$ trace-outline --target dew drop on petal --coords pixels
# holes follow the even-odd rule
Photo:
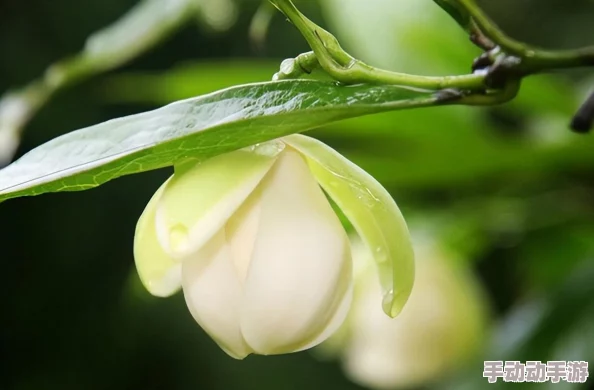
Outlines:
[[[277,140],[257,144],[249,148],[251,149],[249,150],[259,155],[266,156],[276,156],[285,149],[285,143],[281,141]]]
[[[392,304],[394,296],[394,294],[393,289],[391,289],[385,293],[383,299],[382,304],[384,312],[389,313],[392,311]]]
[[[384,312],[393,318],[400,314],[408,298],[409,293],[403,293],[403,291],[398,291],[394,292],[394,289],[391,289],[385,293],[383,298],[382,305]]]
[[[375,252],[374,257],[377,262],[381,263],[386,262],[388,258],[386,254],[386,252],[383,247],[379,246],[378,245],[375,249]]]
[[[172,250],[176,252],[186,250],[184,249],[188,246],[189,236],[188,230],[186,226],[181,224],[176,224],[170,228],[169,233],[169,240]]]
[[[373,193],[371,189],[349,175],[338,172],[335,170],[331,170],[332,175],[344,182],[348,183],[349,186],[359,200],[369,208],[373,208],[377,206],[382,206],[381,200]],[[330,182],[330,186],[336,186],[339,184],[334,180]]]

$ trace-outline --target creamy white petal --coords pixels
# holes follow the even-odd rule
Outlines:
[[[353,296],[353,288],[352,283],[349,287],[333,317],[332,317],[324,330],[311,342],[305,346],[295,352],[309,349],[316,346],[320,344],[332,336],[339,329],[346,319],[352,304]]]
[[[241,284],[245,281],[251,260],[255,241],[257,234],[260,221],[261,201],[261,189],[257,187],[236,212],[228,221],[225,227],[227,238],[231,251],[235,268]]]
[[[294,134],[283,138],[284,143],[296,149],[306,157],[310,168],[313,174],[332,199],[333,199],[356,229],[359,235],[371,251],[378,268],[384,296],[383,303],[384,312],[393,318],[399,314],[409,298],[414,280],[414,255],[411,238],[405,221],[398,207],[392,197],[380,183],[363,170],[328,146],[313,138],[298,134]]]
[[[244,288],[244,297],[241,315],[241,330],[246,341],[255,352],[262,354],[276,354],[298,350],[312,343],[324,330],[337,310],[352,281],[352,276],[349,241],[344,230],[321,189],[311,174],[303,158],[295,151],[288,149],[283,152],[261,184],[261,200],[260,222],[252,258]]]
[[[156,296],[164,297],[174,294],[181,286],[181,265],[172,259],[161,247],[157,238],[155,222],[155,211],[156,207],[165,187],[166,181],[158,190],[151,199],[142,214],[137,224],[134,240],[134,258],[139,276],[143,284],[150,293]]]
[[[222,228],[232,214],[236,211],[258,184],[276,160],[276,154],[264,154],[248,150],[239,150],[209,159],[180,173],[176,173],[167,185],[157,209],[157,232],[159,240],[165,251],[175,258],[180,259],[197,250]]]
[[[242,292],[240,283],[235,270],[229,245],[227,243],[224,229],[221,229],[196,253],[185,259],[182,264],[182,280],[185,299],[191,314],[198,323],[217,343],[224,350],[234,358],[242,359],[252,352],[243,339],[240,331],[239,317]]]

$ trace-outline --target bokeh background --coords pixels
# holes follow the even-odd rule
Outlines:
[[[440,377],[417,387],[432,389],[478,389],[488,385],[482,376],[483,360],[593,360],[594,348],[594,137],[570,133],[567,126],[579,103],[594,86],[592,71],[581,70],[529,78],[515,102],[492,108],[441,107],[377,115],[342,122],[308,133],[325,141],[372,174],[389,189],[412,225],[424,227],[443,250],[454,254],[456,266],[476,275],[488,324],[485,334],[472,359],[445,369]],[[135,224],[149,198],[171,172],[167,169],[118,179],[88,192],[54,194],[11,200],[0,205],[0,234],[2,269],[2,317],[0,328],[0,389],[361,389],[363,385],[352,382],[340,357],[314,351],[274,357],[249,356],[245,361],[233,361],[212,342],[190,317],[181,294],[167,299],[152,298],[142,287],[135,272],[132,245]],[[62,133],[236,84],[269,80],[282,60],[308,50],[303,38],[278,14],[272,18],[264,42],[249,38],[260,2],[244,0],[194,0],[203,3],[197,15],[188,18],[163,41],[122,66],[69,85],[52,96],[27,125],[18,155]],[[394,70],[437,75],[466,73],[478,52],[452,21],[429,0],[321,0],[296,2],[305,13],[337,35],[347,50],[369,63]],[[27,0],[0,1],[0,92],[18,88],[40,77],[50,64],[81,51],[87,36],[115,21],[135,5],[135,0]],[[509,35],[548,48],[569,48],[594,43],[594,2],[587,0],[484,0],[484,7]],[[506,384],[501,382],[488,388],[588,388],[564,383],[553,385]],[[465,321],[472,313],[463,310],[456,317]]]

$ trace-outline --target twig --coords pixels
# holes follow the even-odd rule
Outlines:
[[[347,84],[369,83],[374,84],[390,84],[439,91],[443,98],[439,100],[440,104],[488,105],[504,103],[516,97],[523,77],[555,69],[585,66],[594,66],[594,46],[574,50],[558,51],[549,51],[532,47],[509,37],[500,30],[472,0],[433,0],[445,10],[467,31],[472,42],[483,49],[485,53],[475,60],[472,67],[473,74],[437,77],[422,76],[389,71],[371,66],[353,57],[344,50],[334,36],[314,23],[302,14],[290,0],[268,0],[281,11],[300,32],[311,47],[312,51],[284,61],[279,72],[274,75],[275,80],[300,77],[318,67],[340,83]],[[576,131],[585,132],[591,127],[594,116],[594,92],[575,117],[572,126]]]

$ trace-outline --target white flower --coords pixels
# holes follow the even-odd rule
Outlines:
[[[355,295],[348,319],[341,331],[341,339],[333,340],[327,348],[340,349],[346,373],[355,381],[371,388],[380,389],[407,388],[421,386],[434,381],[458,368],[477,352],[485,337],[485,304],[476,280],[443,252],[431,244],[417,245],[417,268],[415,284],[409,302],[399,317],[389,320],[374,303],[380,295],[379,286],[366,265],[369,261],[369,252],[359,243],[355,241],[353,251],[357,271]]]
[[[293,352],[313,347],[328,338],[342,323],[349,309],[352,295],[352,262],[349,239],[321,187],[340,205],[353,224],[365,232],[370,245],[380,245],[385,269],[391,271],[393,266],[401,267],[398,278],[386,277],[386,292],[392,292],[392,280],[398,281],[397,294],[388,294],[385,303],[388,313],[395,315],[406,301],[412,284],[413,262],[406,227],[394,203],[382,187],[368,175],[328,147],[306,136],[290,136],[283,139],[217,156],[198,163],[187,162],[176,167],[176,172],[154,195],[138,222],[135,239],[135,258],[140,277],[149,291],[158,296],[168,296],[182,287],[187,304],[195,320],[229,355],[240,359],[252,353],[268,355]],[[385,243],[382,227],[395,234],[391,239],[396,243]],[[376,205],[368,201],[388,198],[385,205]]]

